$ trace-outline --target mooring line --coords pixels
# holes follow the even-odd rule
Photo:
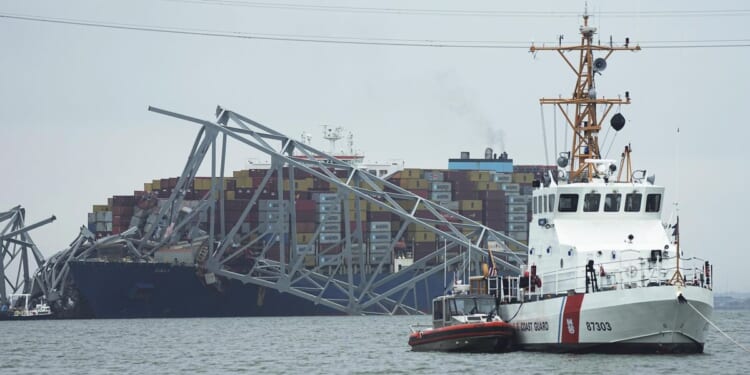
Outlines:
[[[739,347],[745,351],[750,353],[750,350],[732,338],[706,317],[696,308],[689,302],[688,301],[688,305],[695,311],[705,320],[729,340]]]

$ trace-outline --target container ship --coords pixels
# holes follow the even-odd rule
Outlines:
[[[429,314],[432,299],[444,291],[470,262],[477,268],[490,257],[497,259],[498,268],[518,272],[525,256],[532,184],[555,166],[518,166],[503,152],[498,155],[488,148],[481,158],[472,159],[467,151],[448,161],[448,169],[404,169],[402,162],[366,163],[358,153],[315,153],[304,136],[296,152],[272,157],[271,163],[250,163],[252,168],[228,173],[232,177],[201,177],[186,169],[182,176],[151,180],[131,195],[115,195],[104,204],[92,206],[87,225],[69,248],[51,258],[35,275],[36,295],[43,294],[60,316],[106,318],[251,316],[367,314]],[[341,138],[324,128],[324,139]],[[201,144],[197,140],[189,164]]]

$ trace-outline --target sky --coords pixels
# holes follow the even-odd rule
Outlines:
[[[750,208],[744,193],[747,182],[744,151],[750,131],[743,120],[748,99],[750,51],[749,8],[743,1],[545,1],[523,2],[471,1],[329,1],[291,0],[272,6],[250,1],[161,0],[157,1],[28,1],[0,1],[0,140],[0,212],[20,204],[27,209],[27,225],[55,214],[58,220],[32,232],[33,239],[46,257],[66,247],[76,236],[93,204],[105,203],[111,195],[130,194],[151,180],[180,174],[198,126],[146,111],[150,105],[210,120],[219,104],[298,139],[304,130],[313,135],[313,145],[323,148],[320,125],[342,126],[354,133],[356,145],[370,160],[403,159],[407,168],[447,168],[447,160],[466,150],[479,157],[486,147],[507,151],[517,164],[545,164],[556,147],[562,150],[564,131],[559,117],[556,143],[552,127],[556,119],[550,107],[541,112],[538,98],[571,95],[574,81],[569,69],[555,52],[528,53],[528,45],[554,45],[562,34],[564,43],[578,43],[579,14],[587,7],[602,43],[622,43],[625,37],[643,46],[642,52],[619,52],[609,59],[607,70],[596,79],[599,96],[615,97],[629,91],[633,104],[619,108],[628,123],[616,137],[609,133],[601,149],[616,160],[625,144],[632,144],[634,169],[645,169],[667,188],[665,220],[679,207],[682,247],[687,255],[713,261],[717,292],[749,290],[750,276],[743,265],[750,260],[742,217]],[[248,158],[264,158],[238,144],[230,145],[228,170],[246,169]],[[272,40],[194,35],[197,30],[209,34],[271,36]],[[692,48],[688,45],[745,44],[728,48]],[[120,25],[120,29],[78,25],[69,22]],[[546,126],[549,154],[545,155],[542,123]],[[325,37],[338,43],[300,41]],[[191,33],[157,32],[153,29],[187,30]],[[366,44],[340,43],[365,40]],[[440,47],[414,46],[429,43]]]

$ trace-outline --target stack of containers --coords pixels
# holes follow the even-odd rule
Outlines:
[[[112,196],[112,234],[118,234],[123,232],[129,228],[134,212],[134,208],[136,201],[136,196]]]
[[[324,265],[336,265],[336,255],[341,252],[341,240],[342,206],[337,193],[321,193],[313,193],[313,199],[316,203],[316,210],[317,224],[320,228],[318,239],[319,249],[319,264]],[[326,252],[321,255],[320,252]]]
[[[100,238],[112,234],[112,212],[109,205],[93,205],[92,212],[88,214],[88,229],[95,234],[97,238]]]
[[[280,235],[285,236],[284,241],[287,247],[289,243],[288,239],[289,227],[289,201],[268,200],[264,199],[259,201],[259,224],[261,233],[270,232],[262,241],[266,243],[272,241],[276,242],[269,248],[266,254],[266,258],[276,260],[280,260]],[[289,254],[285,254],[287,259],[289,259]]]
[[[368,252],[368,263],[372,265],[378,265],[382,261],[384,265],[389,265],[392,261],[392,251],[391,244],[392,242],[391,221],[369,221],[368,240],[369,245]]]
[[[296,251],[297,255],[303,255],[305,264],[308,268],[315,265],[315,244],[313,236],[316,228],[316,210],[317,204],[315,200],[309,199],[298,199],[295,201],[296,215],[296,240],[297,244]]]
[[[522,242],[527,242],[528,238],[528,220],[527,216],[528,210],[528,196],[522,196],[520,193],[520,184],[511,182],[506,182],[500,184],[502,190],[505,192],[507,205],[506,204],[507,219],[507,234],[512,238]]]
[[[490,181],[486,182],[478,182],[477,185],[476,199],[483,201],[482,221],[486,226],[499,231],[506,231],[507,222],[506,217],[506,201],[505,192],[500,189],[500,183],[497,176],[500,173],[491,172],[489,177]],[[504,178],[500,176],[500,181]]]

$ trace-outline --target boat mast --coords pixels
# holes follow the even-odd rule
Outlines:
[[[614,51],[640,51],[640,46],[631,47],[627,37],[623,46],[613,46],[611,39],[608,46],[593,44],[593,37],[596,32],[596,28],[588,25],[589,16],[586,11],[583,16],[583,25],[579,28],[581,35],[581,45],[570,46],[544,47],[530,46],[530,52],[543,51],[557,51],[577,77],[576,83],[571,98],[540,99],[540,103],[556,105],[573,131],[571,154],[572,160],[570,164],[569,181],[591,181],[595,174],[594,165],[585,161],[589,159],[600,159],[601,155],[598,141],[598,137],[603,121],[607,116],[614,105],[629,104],[630,100],[629,92],[625,92],[625,98],[609,99],[597,97],[595,82],[595,73],[601,73],[606,67],[606,61]],[[570,51],[580,51],[579,61],[575,64],[564,54]],[[573,105],[575,109],[574,117],[570,115],[562,105]],[[603,104],[605,108],[601,118],[597,116],[597,104]],[[594,51],[605,55],[595,59]],[[620,116],[621,122],[624,126],[624,119]]]

